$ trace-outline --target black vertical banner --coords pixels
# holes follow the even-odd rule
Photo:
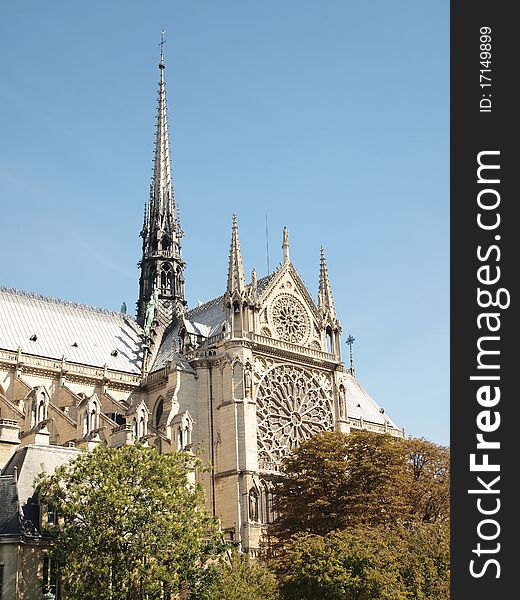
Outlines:
[[[496,600],[518,596],[517,576],[520,572],[516,534],[520,500],[514,489],[519,478],[520,438],[519,418],[520,390],[516,382],[520,375],[517,283],[520,273],[520,230],[515,218],[520,204],[520,154],[516,148],[519,126],[517,88],[519,51],[515,3],[503,1],[458,0],[451,3],[451,375],[452,530],[452,600]]]

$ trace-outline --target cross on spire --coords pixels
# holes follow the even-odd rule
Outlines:
[[[160,35],[161,33],[161,41],[158,45],[160,46],[160,60],[159,67],[161,70],[165,68],[164,58],[163,47],[165,43],[165,37],[166,31],[162,30],[161,29]]]

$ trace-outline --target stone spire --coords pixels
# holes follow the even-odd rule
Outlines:
[[[289,246],[289,243],[288,230],[286,226],[284,226],[283,231],[283,241],[282,245],[283,255],[283,263],[290,262]]]
[[[161,32],[161,50],[159,66],[160,74],[157,109],[153,174],[149,199],[145,207],[143,228],[140,234],[143,240],[142,249],[140,291],[137,307],[137,316],[140,323],[144,322],[146,308],[155,288],[158,292],[158,311],[161,307],[169,309],[163,312],[162,316],[165,323],[182,314],[186,303],[184,299],[184,264],[181,253],[181,239],[183,235],[180,225],[178,208],[175,202],[169,143],[165,79],[164,74],[166,68],[163,50],[165,32]]]
[[[243,264],[240,247],[236,214],[233,214],[232,234],[229,257],[229,263],[227,287],[227,293],[232,295],[236,292],[242,294],[245,290],[245,280]]]
[[[332,293],[324,251],[323,247],[321,247],[320,254],[320,274],[319,281],[318,302],[318,306],[324,313],[329,315],[331,319],[336,320],[336,313]]]

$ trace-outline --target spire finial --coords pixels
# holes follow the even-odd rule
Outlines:
[[[349,352],[350,372],[353,377],[355,376],[355,373],[353,357],[353,351],[352,349],[355,339],[352,335],[350,331],[349,330],[349,335],[347,339],[346,338],[346,343],[349,347]]]
[[[164,56],[163,47],[165,43],[165,37],[166,31],[162,30],[161,29],[160,35],[161,33],[161,42],[159,43],[160,49],[160,60],[159,67],[161,70],[165,69]]]
[[[336,314],[329,277],[325,256],[324,248],[321,245],[320,252],[320,274],[319,279],[318,302],[318,307],[321,308],[324,314],[328,314],[331,319],[336,319]]]
[[[283,263],[290,262],[289,247],[289,243],[288,230],[286,226],[284,226],[283,231],[283,241],[282,245],[283,255]]]
[[[231,294],[235,292],[242,293],[245,289],[245,280],[243,264],[240,247],[238,232],[237,217],[236,213],[234,213],[232,223],[232,233],[229,258],[228,281],[227,288],[227,292]]]

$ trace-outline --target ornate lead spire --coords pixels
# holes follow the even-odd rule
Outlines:
[[[233,218],[232,233],[229,258],[228,280],[227,285],[227,292],[231,295],[235,292],[243,293],[245,290],[245,278],[238,234],[237,217],[235,212]]]
[[[159,70],[160,74],[157,108],[153,174],[148,202],[145,206],[144,223],[141,235],[143,239],[142,250],[140,288],[140,293],[137,305],[137,316],[140,321],[144,322],[146,307],[155,288],[158,292],[157,320],[166,324],[173,319],[182,315],[186,304],[184,297],[184,263],[181,256],[181,239],[183,235],[180,225],[178,208],[175,201],[171,167],[168,128],[166,92],[164,73],[166,67],[164,59],[164,30],[161,33]]]
[[[150,191],[150,197],[148,205],[148,217],[147,222],[150,245],[149,250],[153,250],[155,243],[160,243],[162,238],[166,238],[173,251],[180,255],[180,241],[182,233],[178,219],[178,213],[175,203],[173,182],[171,172],[171,164],[169,143],[166,94],[164,74],[166,66],[164,60],[163,46],[165,42],[163,30],[161,34],[161,52],[159,65],[160,75],[157,110],[154,161],[153,176]]]
[[[320,274],[319,281],[318,302],[318,306],[324,313],[329,315],[331,319],[336,320],[336,313],[332,293],[325,256],[324,250],[322,245],[320,252]]]

